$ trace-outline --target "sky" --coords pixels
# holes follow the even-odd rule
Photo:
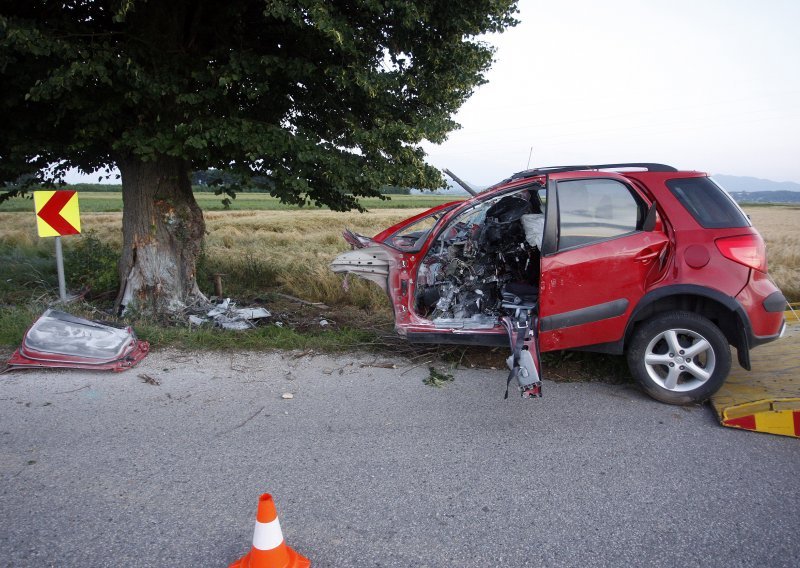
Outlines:
[[[633,162],[660,162],[687,169],[800,183],[800,0],[671,0],[667,1],[627,0],[521,0],[517,27],[484,39],[496,47],[495,63],[487,75],[488,84],[480,86],[455,117],[462,127],[441,145],[424,144],[431,164],[452,169],[461,178],[478,185],[489,185],[527,167],[539,166]]]
[[[461,125],[442,145],[423,144],[432,165],[453,170],[459,177],[477,185],[489,185],[527,167],[628,162],[660,162],[687,169],[800,183],[800,0],[520,0],[517,27],[483,39],[496,47],[495,63],[486,76],[488,83],[478,88],[455,117]],[[97,182],[97,175],[85,177],[72,172],[66,180]]]

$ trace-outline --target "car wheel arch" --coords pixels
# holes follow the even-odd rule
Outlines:
[[[735,299],[715,289],[694,285],[673,285],[652,290],[640,299],[630,316],[623,339],[623,350],[627,345],[637,327],[655,316],[668,311],[681,310],[689,310],[704,316],[710,320],[722,331],[729,343],[737,348],[738,362],[744,368],[750,371],[749,342],[748,337],[749,319],[743,308]]]

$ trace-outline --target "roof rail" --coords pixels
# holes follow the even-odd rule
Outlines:
[[[507,181],[512,181],[525,178],[565,172],[587,170],[600,170],[613,169],[636,168],[644,169],[651,172],[677,172],[677,169],[668,165],[656,163],[618,163],[614,164],[584,165],[545,167],[536,168],[519,172],[512,175]]]

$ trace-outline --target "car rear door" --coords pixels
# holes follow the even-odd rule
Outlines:
[[[544,351],[581,347],[617,341],[622,338],[629,315],[649,285],[659,277],[669,240],[659,224],[653,223],[655,211],[649,211],[654,205],[635,189],[620,179],[601,177],[553,180],[548,181],[547,216],[541,263],[540,300],[539,314],[540,348]]]

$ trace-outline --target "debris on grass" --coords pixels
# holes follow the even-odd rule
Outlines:
[[[431,366],[429,369],[429,376],[423,380],[423,383],[429,386],[440,388],[449,382],[454,382],[454,377],[452,374],[440,371]]]
[[[256,307],[236,308],[236,303],[229,298],[226,298],[211,309],[204,315],[196,314],[189,314],[188,319],[189,323],[198,326],[212,321],[215,326],[225,329],[241,331],[251,329],[257,326],[253,323],[257,320],[271,317],[272,313],[262,307]]]
[[[266,309],[262,307],[256,308],[240,308],[234,310],[234,314],[238,317],[240,317],[248,320],[252,320],[271,317],[269,316],[273,315]]]

